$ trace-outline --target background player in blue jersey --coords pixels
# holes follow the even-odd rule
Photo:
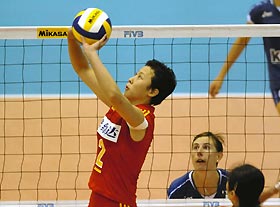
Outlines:
[[[268,70],[269,74],[270,86],[275,105],[280,116],[280,38],[276,37],[264,37],[263,40],[264,44],[264,48],[268,62]],[[280,0],[265,0],[253,6],[249,13],[247,20],[248,23],[259,24],[280,24]],[[211,83],[209,91],[210,95],[214,97],[218,94],[223,82],[225,77],[232,65],[236,60],[239,56],[248,43],[251,37],[240,37],[242,38],[237,38],[231,49],[223,66],[220,72],[213,82]]]
[[[226,193],[227,171],[222,169],[217,169],[217,165],[223,156],[223,146],[224,140],[222,136],[218,134],[214,134],[210,132],[204,132],[194,137],[192,144],[191,151],[191,156],[194,170],[187,172],[184,176],[180,177],[173,181],[167,191],[168,198],[174,199],[195,198],[225,198]]]
[[[223,156],[223,152],[224,138],[222,135],[209,132],[204,132],[195,136],[192,142],[191,151],[191,156],[194,170],[188,171],[187,173],[173,181],[167,191],[167,195],[169,199],[183,199],[192,198],[196,199],[207,198],[226,198],[226,185],[228,178],[229,172],[223,169],[217,168],[219,162]],[[279,179],[275,186],[272,186],[263,191],[259,199],[260,204],[267,199],[280,192],[280,184]]]

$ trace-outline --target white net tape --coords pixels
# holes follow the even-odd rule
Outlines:
[[[228,207],[232,206],[230,201],[227,199],[174,199],[170,200],[162,199],[155,199],[151,200],[138,200],[137,204],[138,206],[139,207]],[[0,206],[11,207],[87,207],[89,201],[85,200],[81,200],[79,201],[27,201],[13,202],[9,201],[5,202],[0,202]],[[262,206],[280,206],[280,199],[278,198],[271,198],[264,202]]]

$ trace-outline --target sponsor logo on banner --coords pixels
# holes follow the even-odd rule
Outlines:
[[[220,203],[216,201],[206,201],[204,202],[203,203],[203,207],[219,207],[220,205]]]
[[[144,32],[140,30],[139,31],[135,31],[131,30],[132,31],[124,31],[124,37],[127,38],[139,38],[144,37]]]
[[[118,139],[120,133],[121,127],[121,126],[116,124],[112,122],[105,116],[99,126],[97,131],[103,138],[116,143]]]
[[[37,38],[47,39],[48,38],[52,39],[55,38],[59,38],[59,39],[63,38],[67,38],[68,28],[37,28]]]

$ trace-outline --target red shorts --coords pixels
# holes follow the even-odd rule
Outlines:
[[[92,192],[90,198],[89,204],[88,207],[136,207],[136,205],[134,206],[129,205],[120,203],[116,201],[110,199],[94,192]]]

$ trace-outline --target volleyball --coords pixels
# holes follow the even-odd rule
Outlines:
[[[92,44],[99,40],[106,34],[108,39],[109,38],[111,34],[112,28],[111,22],[109,17],[105,12],[100,9],[96,8],[87,8],[87,9],[80,11],[75,17],[72,24],[72,29],[74,37],[80,42],[82,42],[82,38],[83,36],[88,44]]]

